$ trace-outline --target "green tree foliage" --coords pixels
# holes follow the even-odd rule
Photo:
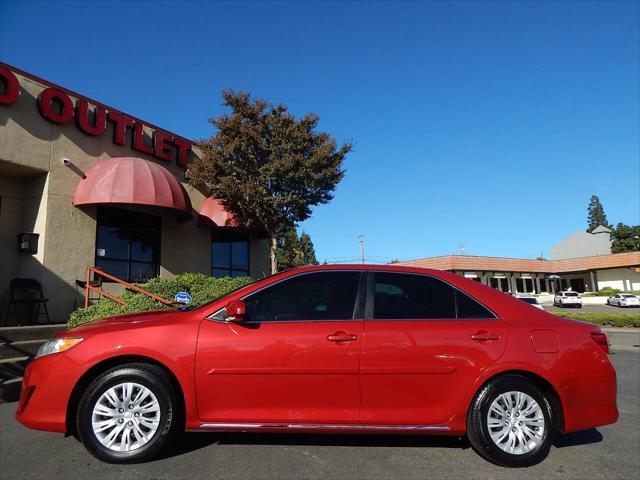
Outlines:
[[[588,208],[588,225],[587,232],[591,232],[599,226],[603,226],[607,228],[612,229],[612,225],[608,223],[604,209],[597,195],[592,195],[590,201]]]
[[[277,251],[276,255],[277,257],[278,271],[281,271],[301,266],[310,265],[314,265],[318,263],[316,259],[313,244],[309,235],[304,232],[298,238],[295,228],[289,228],[278,238]]]
[[[612,242],[611,253],[619,253],[635,251],[640,251],[640,225],[633,226],[629,226],[619,222],[612,232]]]
[[[253,281],[248,277],[235,277],[215,278],[199,273],[185,273],[169,278],[155,278],[140,286],[152,293],[171,301],[178,292],[187,291],[193,298],[191,306],[197,307],[248,284]],[[80,308],[71,314],[68,321],[69,328],[92,321],[113,316],[139,312],[165,309],[170,308],[142,294],[131,291],[126,291],[116,296],[124,301],[125,305],[118,304],[108,299],[104,298],[87,308]]]
[[[222,94],[225,106],[230,108],[231,112],[209,120],[217,130],[212,137],[199,143],[201,156],[190,164],[186,177],[191,184],[220,199],[225,207],[245,226],[265,231],[271,239],[271,261],[272,273],[277,269],[276,259],[277,239],[288,229],[309,217],[313,206],[329,202],[337,185],[344,176],[343,160],[352,149],[351,141],[338,147],[336,140],[326,132],[316,132],[319,120],[316,114],[308,114],[299,119],[288,113],[286,105],[274,105],[263,99],[252,99],[248,93],[225,90]]]
[[[310,235],[303,231],[300,236],[299,241],[300,248],[302,252],[303,259],[304,265],[317,265],[318,263],[316,258],[314,246],[312,241]]]

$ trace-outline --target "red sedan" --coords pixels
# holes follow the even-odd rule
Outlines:
[[[75,434],[93,455],[108,462],[133,462],[153,458],[180,430],[233,431],[380,433],[466,435],[477,452],[496,464],[513,467],[532,465],[547,457],[555,432],[571,432],[617,422],[616,375],[608,355],[607,339],[598,326],[555,317],[507,295],[451,273],[409,267],[355,265],[310,267],[288,271],[252,284],[197,309],[143,313],[98,321],[66,331],[44,345],[25,373],[16,419],[29,428]]]

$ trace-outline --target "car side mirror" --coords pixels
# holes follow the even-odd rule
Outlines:
[[[245,303],[241,300],[236,300],[229,303],[225,308],[226,312],[225,321],[231,323],[238,323],[244,320],[246,315],[246,307]]]

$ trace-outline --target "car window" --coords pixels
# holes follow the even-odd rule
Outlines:
[[[247,321],[253,322],[347,320],[353,319],[360,276],[360,272],[318,272],[299,276],[281,282],[253,294],[244,299],[246,305]]]
[[[456,290],[457,312],[457,318],[462,319],[487,319],[496,318],[494,314],[481,304],[463,292]],[[525,298],[524,301],[529,300]]]
[[[620,296],[623,298],[635,298],[635,295],[629,294],[625,294]]]
[[[453,287],[436,278],[422,275],[377,272],[375,276],[373,319],[456,319],[455,302],[455,292]]]
[[[570,297],[575,297],[579,296],[579,294],[575,292],[565,292],[565,294],[563,295]]]
[[[525,303],[534,304],[538,304],[538,302],[536,298],[530,297],[520,297],[520,300],[524,301]]]

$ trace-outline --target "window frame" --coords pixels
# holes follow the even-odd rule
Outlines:
[[[162,254],[162,216],[150,213],[137,211],[110,205],[99,205],[96,211],[96,220],[94,246],[94,259],[93,264],[95,268],[102,268],[97,265],[99,260],[121,263],[127,265],[127,277],[123,280],[129,283],[139,283],[149,281],[150,279],[159,277],[162,264],[161,258]],[[157,229],[157,250],[156,255],[152,254],[152,261],[132,259],[132,240],[127,238],[127,259],[107,255],[103,256],[98,256],[99,232],[99,228],[114,228],[100,223],[100,219],[101,215],[119,214],[115,211],[123,212],[127,217],[127,221],[130,217],[138,215],[149,217],[153,217],[153,222],[158,224],[152,226]],[[131,267],[135,263],[156,266],[156,275],[144,281],[134,280],[131,279]],[[105,277],[101,280],[105,283],[116,283]],[[125,228],[130,225],[117,225],[116,228]],[[131,226],[135,223],[131,221]]]
[[[256,321],[248,320],[237,323],[236,325],[276,324],[287,323],[318,323],[341,322],[362,322],[364,319],[366,295],[367,283],[367,271],[349,270],[321,270],[304,272],[286,277],[255,290],[239,298],[244,303],[248,298],[265,290],[285,282],[309,275],[327,273],[355,273],[359,274],[358,284],[357,289],[353,314],[351,319],[321,320],[288,320],[262,321]],[[207,320],[228,324],[224,319],[226,315],[226,307],[223,307],[206,317]]]
[[[383,321],[395,322],[402,321],[423,321],[427,322],[440,321],[472,321],[499,320],[500,318],[495,311],[483,303],[446,280],[433,275],[410,272],[406,272],[382,270],[369,270],[367,277],[367,291],[364,317],[365,321],[374,321],[378,322]],[[400,318],[392,319],[388,319],[374,318],[375,282],[375,273],[399,275],[409,275],[421,277],[426,277],[440,281],[454,289],[455,318],[408,318],[404,319]],[[458,295],[464,295],[477,303],[490,313],[494,317],[478,318],[460,318],[458,311]]]

